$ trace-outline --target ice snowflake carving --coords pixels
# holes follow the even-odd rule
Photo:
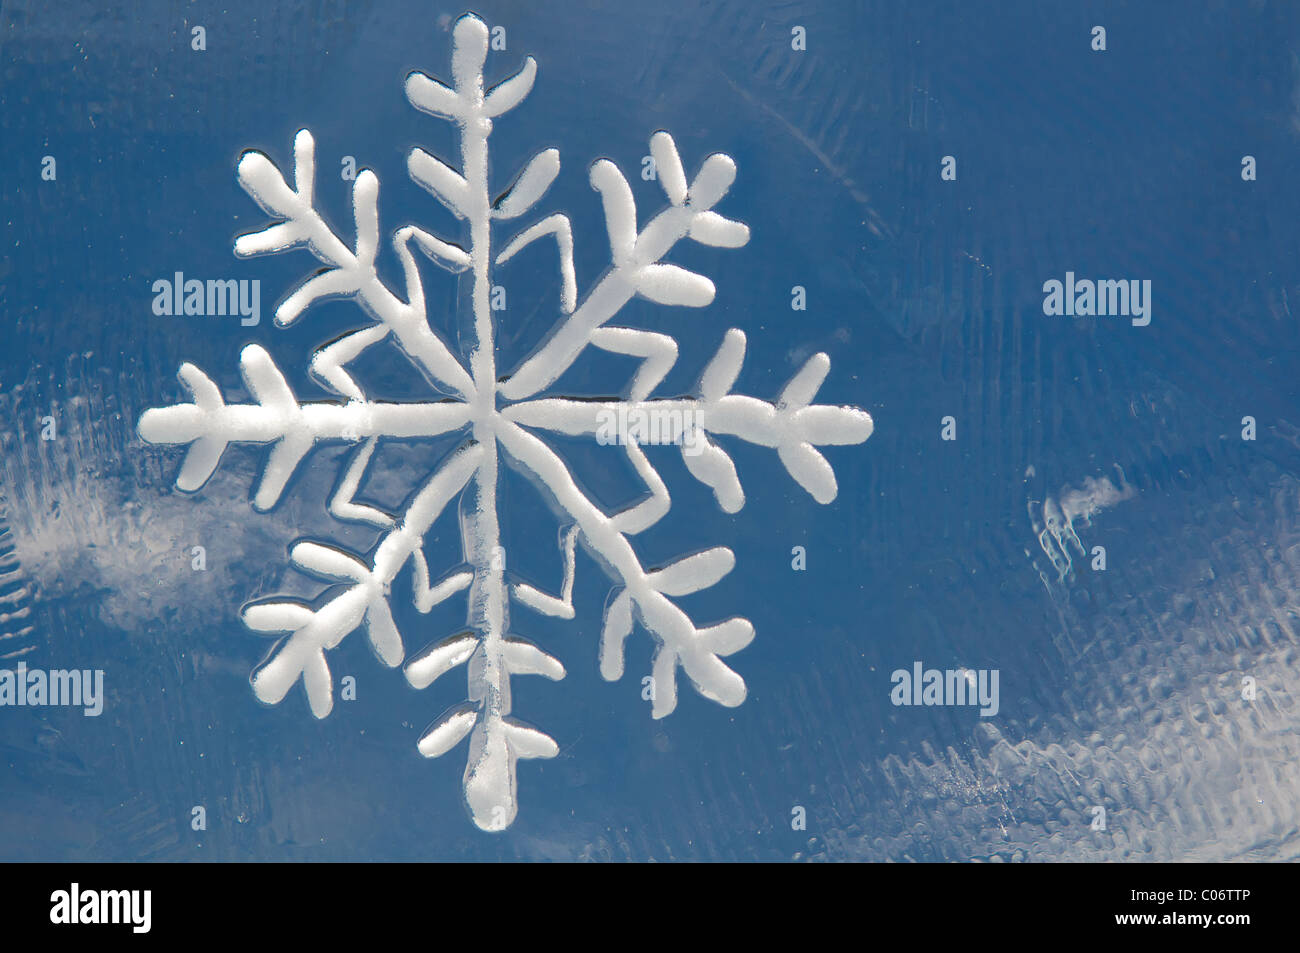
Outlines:
[[[236,239],[234,254],[249,257],[305,247],[327,267],[299,284],[277,309],[276,323],[287,326],[323,297],[353,298],[372,322],[314,351],[309,370],[333,399],[300,403],[265,348],[245,346],[239,364],[254,403],[227,404],[211,378],[187,362],[178,373],[193,402],[147,410],[137,428],[150,444],[190,445],[175,485],[195,492],[209,479],[229,443],[271,444],[252,505],[263,512],[276,504],[302,458],[323,442],[357,445],[327,510],[339,520],[370,524],[382,532],[369,556],[310,541],[297,541],[288,552],[294,567],[332,583],[320,608],[282,599],[248,605],[241,615],[248,628],[281,638],[250,679],[257,698],[277,704],[300,678],[316,718],[330,714],[334,693],[326,653],[361,628],[381,661],[421,690],[459,665],[468,669],[468,699],[439,718],[417,741],[420,753],[433,759],[469,737],[463,793],[474,822],[483,830],[504,830],[517,814],[517,760],[556,756],[555,740],[512,716],[512,676],[565,677],[561,661],[511,632],[511,604],[554,617],[572,618],[575,549],[580,543],[613,581],[599,646],[599,671],[611,682],[623,674],[624,643],[637,623],[655,640],[653,718],[668,716],[676,706],[676,670],[682,668],[699,693],[726,706],[738,706],[747,695],[744,680],[721,660],[750,643],[754,627],[742,617],[699,627],[672,599],[715,585],[734,565],[733,553],[720,546],[647,570],[630,539],[669,513],[670,493],[633,434],[621,446],[649,494],[621,512],[606,513],[583,493],[545,434],[594,436],[607,413],[656,411],[676,429],[663,442],[680,443],[688,472],[711,489],[723,511],[736,513],[745,501],[733,462],[713,437],[737,438],[774,449],[791,476],[822,504],[836,496],[834,471],[814,445],[859,443],[870,437],[873,421],[863,410],[811,403],[830,367],[824,353],[807,360],[774,403],[731,393],[744,356],[745,336],[729,329],[691,397],[650,397],[676,360],[677,343],[667,335],[608,323],[636,295],[663,305],[705,308],[716,294],[710,279],[661,260],[682,238],[734,249],[749,241],[748,227],[713,211],[735,180],[733,159],[713,153],[689,183],[671,135],[655,132],[649,144],[668,206],[639,229],[632,190],[615,163],[601,159],[590,168],[590,181],[602,201],[612,260],[610,268],[580,299],[574,267],[572,229],[565,214],[549,214],[524,228],[493,253],[492,226],[522,217],[542,198],[561,168],[555,148],[537,153],[499,199],[489,187],[488,141],[496,120],[521,103],[533,85],[537,66],[530,56],[520,72],[487,90],[483,74],[490,32],[481,20],[468,13],[453,26],[452,86],[415,71],[405,81],[406,96],[418,110],[454,123],[460,135],[460,171],[418,147],[408,154],[409,175],[468,225],[468,248],[407,224],[391,240],[405,280],[404,297],[379,278],[378,178],[365,170],[352,183],[356,238],[350,244],[324,221],[314,204],[314,140],[305,128],[294,139],[292,185],[265,154],[248,150],[237,163],[238,182],[277,223]],[[490,302],[491,270],[537,240],[553,241],[559,260],[561,315],[550,335],[510,375],[498,378]],[[533,477],[561,518],[564,568],[561,590],[556,596],[510,577],[500,542],[497,492],[502,463]],[[414,491],[399,517],[354,499],[381,440],[430,438],[461,431],[466,437]],[[389,604],[391,583],[409,566],[420,613],[467,589],[467,630],[408,659]],[[417,253],[472,281],[473,336],[463,365],[428,319]],[[642,359],[622,400],[577,400],[544,393],[587,347]],[[415,365],[435,394],[428,402],[383,402],[370,398],[348,370],[359,355],[386,340]],[[464,562],[434,581],[422,544],[433,522],[455,500],[459,500]]]

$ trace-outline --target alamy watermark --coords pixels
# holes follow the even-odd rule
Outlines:
[[[1076,279],[1073,271],[1067,271],[1064,282],[1052,278],[1044,283],[1042,289],[1044,293],[1043,312],[1049,316],[1116,316],[1131,317],[1132,326],[1147,326],[1151,320],[1151,279],[1127,279],[1113,280]]]
[[[599,445],[660,444],[680,445],[686,455],[694,456],[702,453],[708,443],[703,426],[703,410],[692,406],[667,407],[639,406],[620,403],[616,406],[598,410],[595,438]]]
[[[104,698],[103,686],[104,670],[52,670],[28,669],[25,662],[19,662],[15,670],[0,669],[0,707],[82,707],[84,716],[97,717],[102,713]]]
[[[213,316],[240,315],[242,326],[251,327],[260,324],[260,279],[185,279],[183,272],[175,272],[173,278],[159,278],[152,283],[154,298],[152,304],[153,313],[158,316]]]
[[[68,890],[56,890],[51,895],[50,923],[57,925],[130,925],[134,934],[150,933],[152,890],[101,890],[83,889],[79,883],[73,882]]]
[[[921,661],[915,661],[911,670],[901,669],[894,671],[891,676],[894,687],[891,692],[891,701],[896,706],[954,706],[979,705],[981,717],[994,717],[1000,709],[999,692],[1000,671],[996,669],[988,670],[957,669],[953,670],[924,669]]]

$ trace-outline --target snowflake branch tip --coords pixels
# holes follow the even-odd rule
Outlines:
[[[412,71],[406,78],[404,89],[409,102],[417,109],[435,117],[452,120],[461,118],[465,110],[465,104],[454,90],[419,71]]]
[[[607,607],[600,642],[599,670],[606,681],[617,681],[624,673],[624,645],[637,619],[658,642],[652,668],[653,703],[651,716],[659,720],[675,710],[677,698],[676,669],[681,666],[699,694],[730,708],[740,705],[746,696],[744,680],[719,659],[744,649],[755,637],[752,623],[737,617],[711,627],[697,628],[686,615],[664,596],[689,594],[713,585],[734,568],[734,555],[723,546],[675,561],[664,569],[647,573],[626,588],[615,591]]]
[[[633,279],[638,294],[656,303],[668,306],[680,306],[700,308],[706,307],[713,302],[716,292],[715,286],[708,278],[678,266],[669,264],[650,264],[638,268]]]
[[[478,704],[467,702],[454,707],[446,712],[422,734],[417,743],[418,750],[425,758],[436,758],[448,752],[467,736],[474,727],[479,717]]]
[[[478,639],[472,632],[464,631],[428,647],[407,663],[404,673],[409,684],[416,689],[424,689],[433,683],[436,679],[469,660],[478,645]]]
[[[552,681],[562,680],[566,674],[564,667],[558,660],[530,642],[516,638],[511,638],[504,641],[503,656],[508,671],[513,675],[540,675]]]
[[[431,194],[460,219],[465,219],[469,212],[471,197],[468,181],[443,161],[416,146],[408,155],[408,172],[413,181]]]
[[[551,148],[537,154],[532,158],[507,191],[493,204],[491,217],[504,220],[513,219],[529,211],[549,188],[560,171],[560,157],[557,149]]]
[[[724,657],[738,652],[746,647],[752,642],[755,635],[754,626],[746,619],[737,617],[699,631],[699,638],[713,654]]]
[[[536,61],[530,56],[525,59],[525,63],[520,72],[499,84],[490,91],[485,98],[484,113],[488,118],[493,118],[513,109],[530,93],[536,77],[537,69]]]
[[[178,377],[194,397],[194,403],[146,410],[136,428],[144,441],[157,444],[192,444],[176,481],[177,488],[190,493],[199,489],[214,473],[226,448],[231,441],[275,442],[253,502],[262,511],[274,505],[295,468],[316,441],[311,429],[295,426],[302,412],[290,388],[268,353],[258,345],[250,345],[241,352],[241,374],[258,405],[226,405],[213,381],[191,364],[182,365]]]
[[[459,18],[453,28],[452,72],[457,91],[463,96],[470,96],[477,92],[481,94],[482,73],[489,46],[489,31],[487,25],[475,15],[468,13]]]
[[[290,560],[300,569],[327,580],[347,585],[317,611],[294,602],[276,602],[247,606],[241,616],[249,629],[276,634],[290,633],[272,651],[250,679],[257,697],[268,704],[278,704],[297,680],[302,678],[313,714],[322,719],[332,710],[332,682],[324,653],[337,647],[354,629],[364,626],[375,654],[390,668],[401,664],[405,650],[388,601],[390,584],[404,564],[415,556],[426,532],[445,506],[466,485],[484,455],[481,446],[472,443],[459,450],[443,463],[416,495],[402,521],[388,530],[376,549],[372,564],[340,549],[311,541],[299,541],[290,550]]]
[[[313,203],[314,141],[305,128],[295,138],[295,187],[290,187],[268,156],[253,150],[243,154],[237,168],[237,178],[245,190],[267,213],[282,221],[236,239],[235,253],[241,257],[282,252],[302,245],[328,266],[292,290],[276,309],[275,321],[280,326],[290,325],[318,300],[337,296],[354,298],[370,316],[396,333],[402,348],[433,381],[459,395],[473,395],[473,380],[427,323],[421,280],[407,245],[412,241],[435,261],[452,271],[465,270],[469,260],[464,250],[411,227],[398,230],[393,239],[407,285],[405,302],[390,290],[379,277],[375,265],[379,247],[378,178],[370,170],[362,170],[353,181],[352,193],[356,238],[351,249],[323,219]],[[432,163],[437,161],[422,153]]]
[[[627,590],[616,590],[606,609],[600,641],[599,666],[602,677],[607,681],[616,681],[621,679],[624,673],[624,652],[626,640],[633,630],[633,620],[631,598]]]
[[[312,713],[318,720],[326,717],[332,709],[332,680],[322,646],[310,639],[299,639],[296,634],[310,630],[317,616],[309,607],[296,603],[272,603],[245,608],[243,615],[245,623],[250,629],[275,634],[289,631],[295,633],[284,640],[249,677],[256,697],[265,704],[279,704],[299,677],[303,681]]]
[[[518,812],[516,765],[519,759],[548,759],[558,756],[559,748],[555,741],[543,732],[522,722],[504,716],[488,717],[480,715],[470,737],[470,753],[464,777],[464,793],[474,822],[480,829],[490,832],[502,831],[512,824]]]
[[[244,625],[256,631],[290,634],[277,645],[252,675],[251,683],[258,698],[267,704],[279,704],[299,677],[303,680],[312,712],[319,719],[325,718],[333,708],[332,682],[324,652],[335,647],[351,632],[363,623],[367,628],[372,646],[382,662],[390,667],[400,664],[403,652],[401,640],[385,598],[375,593],[374,587],[361,583],[351,587],[316,611],[296,603],[271,603],[247,607],[243,614]]]
[[[673,138],[662,130],[651,137],[652,154],[666,171],[658,175],[671,204],[638,231],[636,205],[628,180],[613,162],[602,158],[591,165],[588,178],[601,199],[613,267],[541,347],[531,355],[497,388],[508,401],[526,400],[554,382],[592,341],[592,336],[635,295],[669,306],[705,307],[715,299],[716,287],[707,277],[661,261],[679,239],[689,236],[704,244],[732,248],[743,246],[749,239],[749,227],[712,212],[712,208],[728,191],[736,175],[736,164],[727,156],[715,153],[706,159],[695,179],[688,187]]]
[[[307,228],[291,214],[295,210],[311,207],[313,200],[315,163],[314,156],[315,140],[307,129],[301,129],[294,139],[294,186],[290,187],[269,157],[257,150],[248,150],[240,158],[236,171],[240,185],[268,215],[290,220],[238,238],[234,249],[237,256],[246,257],[278,251],[308,239]]]
[[[623,279],[633,287],[638,294],[660,304],[671,306],[705,307],[713,301],[715,289],[711,281],[703,276],[674,265],[658,263],[658,255],[648,254],[637,231],[635,202],[628,181],[611,160],[603,159],[593,163],[589,174],[591,185],[600,195],[604,210],[612,260],[616,270],[623,272]]]
[[[745,335],[740,329],[732,328],[727,331],[718,350],[703,371],[697,390],[701,398],[707,402],[717,402],[732,391],[742,367],[747,343]]]
[[[651,588],[666,595],[679,596],[690,594],[712,586],[732,571],[735,564],[734,554],[726,547],[721,546],[682,558],[662,569],[648,573],[646,579]]]
[[[475,16],[468,14],[457,23],[453,33],[453,75],[454,89],[418,71],[408,74],[405,84],[406,96],[416,109],[439,118],[462,121],[472,118],[476,113],[486,118],[494,118],[514,108],[530,93],[536,79],[537,65],[533,57],[527,57],[521,70],[482,96],[483,72],[488,44],[487,26]]]
[[[670,133],[662,130],[653,134],[650,139],[650,151],[655,164],[656,175],[671,204],[679,206],[687,202],[688,186],[684,168],[674,141]]]
[[[194,403],[145,410],[137,425],[137,432],[145,442],[153,444],[192,444],[176,480],[176,487],[186,492],[194,492],[201,488],[216,470],[227,445],[227,440],[205,435],[204,426],[207,419],[224,409],[225,404],[215,383],[193,364],[184,363],[177,376],[194,398]]]

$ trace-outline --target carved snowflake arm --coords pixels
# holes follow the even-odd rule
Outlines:
[[[646,400],[663,379],[676,361],[678,350],[676,342],[670,336],[637,329],[602,327],[591,334],[592,345],[610,352],[643,358],[629,386],[628,401],[634,404]],[[612,516],[613,523],[622,533],[634,535],[655,524],[668,513],[671,503],[667,487],[636,441],[623,434],[627,457],[650,492],[650,497]]]
[[[517,760],[555,757],[560,749],[554,740],[540,730],[511,717],[511,677],[517,675],[539,675],[558,682],[567,674],[559,661],[531,643],[517,638],[486,637],[468,630],[424,650],[405,667],[408,682],[420,689],[461,664],[468,667],[468,700],[448,710],[424,731],[416,747],[427,758],[441,757],[469,736],[469,749],[464,779],[464,794],[475,822],[482,830],[499,831],[510,825],[517,813]]]
[[[364,400],[365,396],[361,388],[346,371],[345,366],[363,352],[386,337],[391,329],[385,325],[372,325],[346,335],[317,349],[314,353],[309,368],[310,375],[324,387],[336,393],[354,400]]]
[[[447,86],[417,70],[408,75],[405,88],[409,102],[422,112],[457,123],[467,142],[484,144],[492,126],[492,119],[516,107],[531,90],[536,77],[536,61],[528,56],[521,71],[485,94],[483,70],[487,49],[487,28],[479,19],[468,16],[459,19],[453,31],[453,87]],[[408,155],[408,170],[411,177],[460,219],[477,219],[486,196],[479,193],[486,188],[486,181],[478,181],[478,173],[461,172],[417,146]],[[551,148],[534,155],[516,177],[510,188],[485,210],[492,219],[514,219],[530,210],[552,184],[560,169],[559,151]]]
[[[387,529],[396,522],[392,516],[374,507],[355,502],[355,497],[379,439],[372,436],[364,442],[355,454],[327,508],[330,513],[340,520],[360,522]]]
[[[362,353],[388,336],[392,329],[391,325],[383,323],[369,326],[348,334],[317,349],[313,355],[309,370],[313,377],[324,386],[338,394],[356,400],[364,400],[364,393],[344,368]],[[424,315],[426,307],[421,278],[410,248],[412,241],[429,257],[454,271],[462,270],[468,259],[462,251],[413,226],[406,226],[397,230],[394,236],[394,247],[406,277],[410,311]]]
[[[550,148],[536,154],[529,161],[506,192],[493,203],[491,215],[493,219],[506,220],[517,218],[532,209],[553,183],[561,168],[558,149]]]
[[[669,512],[671,501],[667,487],[638,444],[634,441],[627,444],[626,454],[636,470],[650,491],[650,497],[612,516],[612,523],[619,532],[629,535],[635,535],[655,524]]]
[[[746,691],[743,680],[719,659],[739,651],[753,641],[754,629],[748,620],[736,617],[713,626],[697,628],[681,613],[662,612],[659,605],[650,604],[651,614],[647,615],[645,598],[638,598],[636,587],[616,588],[606,609],[600,644],[600,670],[606,681],[617,681],[624,672],[624,645],[637,617],[659,643],[652,661],[653,697],[652,718],[664,718],[675,709],[677,697],[675,671],[680,663],[701,694],[731,708],[744,702]],[[668,595],[684,595],[712,586],[734,567],[734,555],[723,546],[683,558],[661,570],[645,574],[647,583],[654,591]],[[686,636],[683,620],[691,626],[691,635]]]
[[[667,132],[657,132],[650,140],[660,181],[671,204],[637,233],[635,203],[626,179],[612,162],[601,159],[592,166],[589,179],[602,198],[611,248],[612,268],[539,350],[535,351],[499,389],[504,398],[516,401],[526,399],[553,383],[573,362],[591,340],[591,334],[612,318],[636,294],[662,304],[702,307],[712,302],[715,288],[709,279],[674,265],[663,264],[659,260],[683,237],[719,247],[741,247],[748,241],[749,229],[710,210],[728,191],[736,175],[735,163],[722,153],[709,156],[688,190],[675,144]]]
[[[573,259],[574,244],[570,222],[566,215],[556,213],[547,217],[526,229],[506,244],[497,257],[496,264],[501,265],[508,261],[520,250],[534,241],[547,235],[553,235],[557,244],[561,277],[561,307],[565,314],[572,313],[576,305],[576,276]]]
[[[425,533],[450,500],[467,484],[484,455],[481,447],[473,444],[458,451],[436,471],[416,495],[402,520],[383,537],[369,566],[352,554],[313,542],[300,542],[291,549],[291,561],[298,567],[328,580],[351,584],[317,611],[299,603],[275,602],[247,606],[242,617],[250,629],[273,634],[291,633],[253,674],[251,681],[258,698],[269,704],[279,703],[299,677],[303,680],[313,715],[322,719],[332,710],[332,682],[324,652],[332,649],[363,623],[376,654],[391,668],[401,664],[405,652],[388,603],[388,589],[402,567],[420,547]]]
[[[403,349],[440,386],[467,398],[475,392],[470,376],[433,331],[425,318],[422,286],[407,245],[412,240],[434,260],[455,272],[469,266],[469,256],[464,250],[412,228],[399,230],[394,239],[407,284],[408,301],[401,300],[378,277],[375,261],[379,243],[377,204],[379,181],[372,171],[363,170],[353,182],[353,202],[357,239],[351,250],[324,220],[313,204],[314,140],[305,128],[295,138],[295,187],[290,187],[272,161],[259,151],[248,151],[241,157],[237,171],[240,184],[267,213],[284,221],[236,239],[235,253],[242,257],[280,252],[302,245],[331,267],[301,284],[277,309],[276,322],[284,326],[294,322],[307,307],[324,296],[351,296],[377,321],[394,331]]]
[[[436,584],[432,584],[427,562],[422,551],[418,549],[412,554],[414,595],[416,608],[419,612],[426,614],[435,606],[470,585],[473,579],[473,574],[466,571],[454,572]]]
[[[511,594],[514,599],[540,614],[567,619],[572,619],[575,615],[572,600],[576,560],[577,526],[572,526],[562,534],[561,547],[564,557],[564,574],[559,597],[552,596],[526,583],[517,583],[511,586]]]
[[[423,733],[417,746],[422,755],[433,759],[447,753],[468,736],[469,750],[463,784],[466,801],[476,825],[484,831],[502,831],[512,823],[517,813],[517,762],[522,759],[548,759],[558,756],[559,748],[554,739],[538,729],[487,705],[485,694],[476,694],[465,702],[450,709]],[[529,663],[528,650],[539,651],[525,643],[506,643],[503,665],[513,674],[525,674]],[[490,666],[481,645],[469,651],[470,685],[482,688],[490,683],[490,677],[479,671]],[[563,668],[553,659],[541,652],[544,659],[556,668],[535,672],[554,679],[563,678]],[[462,652],[469,646],[456,644],[450,651]],[[517,646],[519,658],[511,660]]]
[[[692,474],[712,488],[722,509],[733,513],[743,507],[744,497],[729,457],[707,438],[717,434],[736,436],[751,443],[774,448],[791,476],[820,503],[829,503],[838,493],[833,470],[815,446],[858,444],[870,437],[874,423],[867,412],[852,407],[810,404],[829,370],[829,358],[824,354],[813,355],[792,378],[775,404],[747,396],[730,394],[743,359],[744,335],[732,328],[701,379],[698,398],[618,402],[580,401],[552,398],[524,402],[505,409],[504,417],[525,426],[538,427],[569,435],[599,434],[603,424],[615,415],[637,412],[652,414],[662,422],[661,442],[681,444],[684,459]]]
[[[529,161],[510,189],[494,203],[488,187],[488,138],[495,118],[518,104],[532,86],[537,67],[530,58],[520,73],[485,94],[482,69],[488,48],[488,27],[476,17],[466,13],[453,27],[452,88],[421,74],[410,74],[407,83],[408,98],[420,110],[455,120],[460,131],[460,170],[417,148],[408,155],[408,169],[413,179],[469,224],[475,338],[469,347],[471,372],[482,397],[474,402],[476,414],[487,412],[492,419],[476,418],[476,430],[487,430],[488,450],[475,480],[474,503],[463,513],[462,540],[474,573],[469,594],[469,638],[455,637],[422,653],[408,665],[407,674],[412,684],[424,685],[456,665],[468,665],[468,701],[446,713],[423,734],[417,747],[427,757],[437,757],[468,736],[469,756],[464,777],[464,793],[475,823],[484,830],[503,830],[517,813],[516,766],[519,759],[555,757],[559,747],[545,734],[511,718],[510,681],[514,674],[540,674],[556,680],[564,676],[563,665],[537,647],[508,635],[509,596],[496,509],[497,449],[490,431],[495,429],[492,392],[496,385],[494,326],[488,305],[491,221],[518,217],[532,207],[559,171],[558,152],[546,149]],[[563,252],[563,231],[554,220],[555,234]],[[564,598],[535,603],[556,609]]]
[[[379,403],[354,400],[342,405],[334,403],[299,403],[268,353],[258,345],[250,345],[241,352],[241,372],[256,404],[226,404],[214,382],[192,364],[182,364],[178,377],[194,397],[194,402],[147,410],[139,420],[138,431],[144,441],[155,444],[191,445],[175,485],[187,493],[198,490],[216,470],[226,446],[233,442],[274,443],[253,501],[260,511],[274,506],[301,460],[317,442],[325,440],[356,440],[374,436],[427,437],[451,431],[468,424],[469,408],[462,402],[416,403]]]
[[[678,348],[676,341],[667,335],[637,329],[603,327],[593,331],[589,340],[592,345],[608,352],[643,358],[643,360],[630,385],[628,399],[637,402],[645,400],[662,381],[677,360]]]
[[[535,435],[507,422],[499,430],[499,440],[515,464],[541,482],[557,507],[579,527],[584,543],[598,555],[598,560],[623,589],[630,618],[634,615],[659,643],[655,666],[655,702],[651,713],[658,719],[672,712],[676,703],[675,670],[680,664],[700,694],[731,708],[742,703],[747,692],[742,678],[722,662],[719,657],[741,649],[752,639],[753,627],[745,620],[736,618],[712,627],[698,628],[668,596],[679,596],[711,586],[731,569],[735,559],[724,546],[680,560],[657,572],[647,572],[616,523],[585,496],[577,486],[563,461]],[[602,641],[602,671],[610,680],[622,674],[621,638],[609,638]]]
[[[533,57],[526,57],[521,71],[484,93],[483,69],[488,49],[488,31],[486,25],[471,13],[459,18],[453,29],[453,53],[452,60],[453,86],[449,87],[419,71],[414,71],[408,75],[405,88],[409,101],[418,109],[430,115],[462,123],[478,118],[495,118],[515,108],[530,93],[536,79],[537,65]]]
[[[620,533],[634,535],[655,524],[669,512],[671,502],[666,485],[636,442],[626,445],[626,454],[650,491],[647,498],[610,517],[611,523]],[[576,547],[580,534],[576,524],[562,533],[561,548],[564,555],[564,572],[560,597],[552,596],[526,583],[515,584],[511,589],[511,596],[537,613],[568,619],[573,618],[572,592],[575,578]]]
[[[611,522],[622,534],[634,535],[655,524],[668,513],[671,502],[666,485],[636,442],[629,442],[625,449],[631,463],[650,491],[647,498],[610,517]],[[572,592],[575,578],[576,547],[580,534],[575,524],[561,534],[561,549],[564,555],[564,571],[560,597],[552,596],[526,583],[515,584],[511,589],[511,596],[537,613],[568,619],[573,618]]]

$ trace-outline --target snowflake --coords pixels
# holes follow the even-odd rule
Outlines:
[[[647,570],[629,539],[662,519],[671,508],[667,487],[640,447],[648,432],[628,421],[662,421],[658,441],[679,444],[688,472],[711,489],[722,511],[736,513],[745,501],[733,461],[711,438],[721,434],[775,449],[789,473],[819,502],[830,502],[838,492],[834,473],[814,445],[861,443],[872,433],[872,419],[862,410],[811,403],[830,367],[826,354],[816,354],[797,372],[775,404],[731,393],[744,356],[745,336],[729,329],[691,397],[650,399],[676,359],[677,343],[667,335],[607,324],[636,295],[664,305],[705,307],[716,293],[710,279],[661,260],[682,237],[728,249],[747,244],[749,228],[712,210],[734,182],[735,164],[727,155],[711,154],[689,184],[671,135],[657,131],[650,140],[651,156],[669,205],[639,230],[632,190],[614,162],[599,160],[589,176],[602,201],[612,266],[579,300],[570,221],[551,213],[514,235],[492,258],[492,224],[519,218],[536,204],[560,171],[559,153],[552,148],[534,155],[503,196],[493,202],[488,173],[488,142],[495,120],[524,100],[537,75],[531,56],[517,74],[488,90],[482,77],[490,33],[482,20],[467,14],[454,24],[451,87],[416,71],[405,80],[406,96],[418,110],[455,123],[461,140],[460,171],[417,147],[408,156],[409,175],[469,226],[467,249],[409,224],[394,231],[393,245],[405,283],[404,298],[379,278],[378,178],[367,169],[352,182],[356,240],[350,245],[325,222],[314,203],[314,139],[305,128],[295,136],[293,185],[260,151],[244,152],[236,170],[241,187],[277,222],[235,241],[235,255],[252,256],[305,247],[327,266],[295,288],[276,310],[276,323],[287,326],[321,298],[353,298],[372,322],[314,351],[310,372],[336,399],[299,403],[266,349],[245,346],[239,364],[254,403],[228,405],[211,379],[188,362],[178,372],[194,402],[147,410],[138,422],[140,436],[152,444],[190,445],[175,486],[191,493],[208,481],[230,442],[272,444],[252,504],[263,511],[275,506],[300,461],[320,443],[339,442],[358,445],[327,510],[339,520],[369,524],[383,531],[368,558],[318,542],[298,541],[288,551],[293,566],[333,584],[320,608],[283,600],[247,605],[241,615],[249,629],[282,637],[249,680],[260,701],[278,704],[300,678],[316,718],[330,714],[334,691],[325,653],[362,627],[383,664],[396,668],[407,656],[389,604],[391,585],[407,565],[413,575],[415,607],[422,613],[467,588],[467,632],[424,649],[405,663],[405,678],[419,690],[461,664],[468,669],[468,699],[435,722],[418,740],[418,751],[433,759],[469,737],[463,792],[474,822],[483,830],[504,830],[517,816],[516,760],[556,756],[554,739],[512,717],[511,676],[533,674],[562,680],[566,670],[554,656],[510,633],[511,604],[554,617],[571,618],[576,545],[581,544],[614,582],[600,637],[599,666],[604,679],[621,678],[625,641],[637,623],[655,639],[652,716],[662,719],[676,706],[676,670],[680,665],[700,695],[736,707],[747,695],[744,680],[721,660],[749,644],[754,627],[742,617],[699,628],[672,599],[712,586],[733,569],[733,552],[720,546]],[[549,337],[507,377],[497,377],[490,271],[538,239],[553,239],[559,256],[561,316]],[[559,596],[510,577],[500,539],[497,494],[502,462],[533,478],[560,515],[565,568]],[[625,426],[619,443],[650,494],[619,513],[607,513],[586,496],[544,434],[605,438],[613,419]],[[381,439],[426,440],[455,432],[465,438],[416,488],[400,518],[354,500]],[[471,275],[473,334],[465,367],[428,320],[416,251],[449,270]],[[352,361],[387,338],[422,374],[437,397],[422,403],[372,400],[347,370]],[[581,400],[543,394],[587,347],[642,359],[623,400]],[[435,583],[426,560],[423,539],[440,513],[461,495],[463,562]]]

